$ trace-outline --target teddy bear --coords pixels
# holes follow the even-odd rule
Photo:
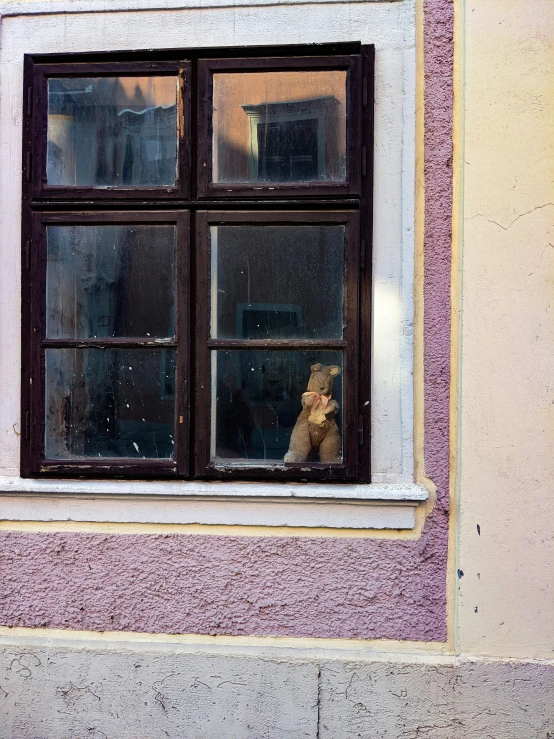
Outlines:
[[[326,366],[319,363],[312,365],[307,390],[302,396],[302,410],[297,420],[292,432],[288,451],[283,459],[287,463],[296,463],[305,462],[312,452],[319,451],[319,461],[323,463],[336,463],[341,461],[341,440],[339,430],[335,419],[339,408],[338,402],[331,400],[333,379],[341,373],[340,367],[333,365]]]

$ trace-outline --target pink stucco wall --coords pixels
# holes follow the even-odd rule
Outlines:
[[[442,638],[444,632],[443,555],[441,543],[426,539],[412,543],[392,541],[381,543],[358,540],[298,539],[192,536],[40,534],[7,533],[2,536],[2,624],[100,630],[121,629],[152,632],[374,638],[381,637],[428,640]]]
[[[424,298],[425,464],[427,473],[437,486],[438,502],[419,541],[405,541],[167,535],[98,535],[67,533],[1,533],[0,538],[0,625],[80,629],[351,638],[388,638],[418,640],[445,640],[449,457],[448,447],[450,274],[452,188],[452,97],[453,9],[451,0],[425,0],[425,263]]]

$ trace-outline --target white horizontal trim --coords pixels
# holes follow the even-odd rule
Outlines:
[[[34,493],[75,495],[164,496],[186,498],[197,497],[250,498],[312,498],[357,501],[409,501],[418,502],[427,500],[428,492],[424,487],[414,484],[357,484],[275,483],[250,483],[166,481],[119,481],[24,479],[17,477],[0,477],[0,493]]]
[[[29,0],[21,2],[0,2],[0,15],[9,16],[30,15],[96,13],[135,11],[154,11],[192,9],[223,8],[232,8],[256,6],[270,6],[308,4],[344,4],[344,0],[161,0]],[[350,3],[359,3],[386,4],[402,2],[402,0],[349,0]]]
[[[167,499],[91,498],[60,496],[31,497],[27,496],[1,496],[0,501],[0,519],[11,521],[67,521],[120,523],[231,525],[355,529],[414,529],[416,502],[405,503],[349,502],[259,499]]]
[[[6,521],[68,521],[126,523],[231,525],[356,529],[413,529],[415,525],[415,508],[429,496],[425,489],[416,485],[318,485],[295,484],[152,482],[49,480],[30,480],[18,478],[0,478],[0,519]]]

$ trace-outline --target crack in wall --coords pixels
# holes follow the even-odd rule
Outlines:
[[[516,222],[522,218],[535,212],[535,211],[543,209],[549,206],[554,206],[554,203],[549,202],[536,207],[519,215],[508,224],[508,226],[504,226],[500,223],[494,220],[489,218],[483,214],[478,213],[473,216],[467,218],[466,220],[472,220],[476,218],[480,217],[484,219],[488,222],[493,224],[505,231],[509,230]]]

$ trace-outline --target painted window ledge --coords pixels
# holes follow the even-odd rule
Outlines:
[[[415,508],[429,497],[427,489],[415,484],[392,484],[346,485],[183,482],[102,481],[80,480],[36,480],[2,476],[0,480],[0,519],[12,521],[62,521],[271,526],[341,528],[346,529],[413,529],[415,525]]]

